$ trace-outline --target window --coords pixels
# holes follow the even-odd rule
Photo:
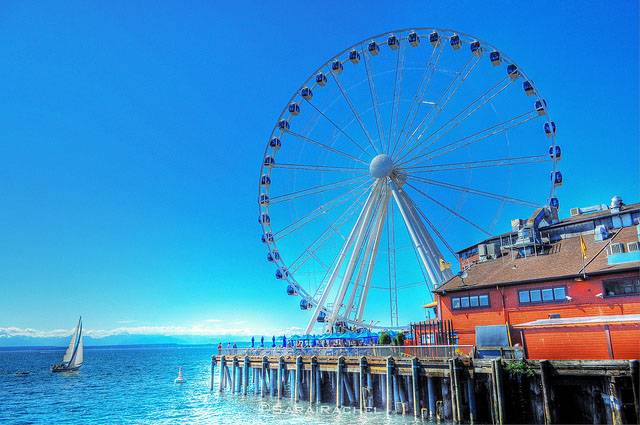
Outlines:
[[[453,297],[451,300],[452,304],[452,309],[456,310],[459,309],[480,308],[485,307],[489,307],[489,298],[488,294],[481,294],[483,295],[478,295],[458,297]]]
[[[519,304],[547,303],[554,302],[566,301],[566,288],[562,285],[557,287],[553,287],[537,289],[521,290],[518,293]]]
[[[606,280],[603,282],[604,292],[604,297],[610,297],[632,295],[640,295],[640,278],[628,277],[630,278],[622,278]]]

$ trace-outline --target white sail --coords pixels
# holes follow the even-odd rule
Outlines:
[[[65,352],[63,359],[63,363],[69,363],[72,359],[74,355],[76,344],[78,339],[78,335],[80,331],[81,323],[81,319],[80,319],[71,338],[71,340],[67,349]]]
[[[82,329],[81,327],[78,342],[79,340],[75,358],[71,361],[70,367],[74,367],[73,368],[82,366],[83,360],[83,342]]]

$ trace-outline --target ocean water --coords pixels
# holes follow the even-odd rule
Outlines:
[[[206,346],[190,347],[98,348],[85,349],[85,363],[79,371],[66,373],[51,373],[49,367],[61,359],[64,350],[22,350],[0,351],[0,423],[26,424],[30,423],[93,424],[153,423],[164,424],[208,423],[217,424],[257,423],[294,424],[382,424],[429,423],[412,418],[378,412],[363,413],[348,409],[337,411],[327,404],[325,408],[309,410],[307,402],[292,403],[289,399],[279,400],[251,395],[241,396],[218,392],[218,374],[216,370],[214,391],[210,391],[210,357],[215,348]],[[187,383],[180,385],[174,383],[178,366],[182,366]]]

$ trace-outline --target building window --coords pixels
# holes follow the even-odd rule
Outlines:
[[[625,296],[632,295],[640,295],[640,278],[628,277],[630,278],[622,278],[607,280],[603,282],[604,289],[604,293],[605,297]]]
[[[485,307],[489,307],[489,298],[488,294],[482,294],[484,295],[479,295],[459,297],[451,297],[452,309],[456,310],[460,309],[481,308]]]
[[[566,288],[562,286],[560,287],[554,287],[538,289],[520,290],[518,293],[519,304],[545,303],[566,301]]]

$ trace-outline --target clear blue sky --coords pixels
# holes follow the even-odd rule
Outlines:
[[[628,201],[640,201],[638,107],[638,6],[636,1],[610,2],[403,2],[391,5],[387,2],[123,2],[4,2],[0,11],[0,203],[0,327],[50,329],[70,327],[81,312],[90,329],[109,329],[132,326],[219,326],[218,320],[228,318],[235,328],[264,329],[303,325],[307,316],[283,295],[283,285],[274,280],[272,266],[266,262],[256,218],[256,182],[264,145],[279,111],[306,76],[331,55],[368,36],[399,28],[428,26],[452,28],[486,39],[510,54],[532,76],[551,103],[565,155],[561,166],[567,182],[560,193],[564,216],[570,207],[606,202],[616,193]]]

